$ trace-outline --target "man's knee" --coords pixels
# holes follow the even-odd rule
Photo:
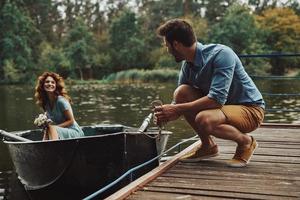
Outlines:
[[[209,134],[213,132],[217,126],[218,126],[225,123],[226,119],[225,115],[223,114],[221,110],[217,109],[214,109],[210,110],[205,110],[201,112],[200,112],[196,115],[195,122],[204,133],[209,133]]]
[[[212,123],[213,121],[211,117],[208,113],[204,112],[199,112],[201,113],[198,113],[195,119],[195,122],[204,133],[207,132],[211,132],[212,127]]]
[[[198,90],[194,88],[189,85],[183,84],[184,85],[180,85],[174,92],[174,99],[176,103],[181,103],[190,102],[195,100],[203,96],[199,89]]]

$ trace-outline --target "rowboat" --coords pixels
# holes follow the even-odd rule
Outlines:
[[[165,149],[170,132],[166,131],[159,132],[157,128],[150,128],[142,132],[135,128],[119,125],[107,125],[102,124],[98,125],[81,127],[86,135],[84,137],[64,140],[42,141],[42,133],[41,129],[14,132],[10,134],[25,139],[21,141],[13,141],[13,138],[4,136],[4,143],[7,144],[17,175],[31,199],[81,199],[112,182],[130,169],[155,157]],[[134,180],[158,166],[160,161],[156,160],[132,173],[131,176],[120,182],[99,196],[100,199],[109,195],[128,184]]]

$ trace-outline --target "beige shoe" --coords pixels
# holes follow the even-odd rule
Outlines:
[[[187,162],[189,163],[198,162],[204,159],[205,159],[217,156],[219,155],[218,150],[218,149],[217,145],[215,145],[208,149],[204,149],[201,147],[195,151],[182,157],[180,160],[182,162]]]
[[[251,136],[252,142],[250,147],[248,148],[240,149],[242,148],[237,147],[234,157],[230,160],[227,162],[228,166],[233,167],[244,167],[250,162],[252,155],[253,157],[254,152],[258,146],[258,144],[255,139]]]

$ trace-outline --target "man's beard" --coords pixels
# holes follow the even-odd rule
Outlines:
[[[174,56],[176,62],[178,63],[184,60],[183,58]]]
[[[172,47],[172,52],[171,53],[173,56],[176,62],[178,63],[184,60],[184,59],[183,55],[173,48]]]

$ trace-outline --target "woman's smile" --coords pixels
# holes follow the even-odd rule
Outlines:
[[[47,92],[54,92],[56,89],[56,81],[50,76],[48,76],[45,80],[44,86],[44,90]]]

